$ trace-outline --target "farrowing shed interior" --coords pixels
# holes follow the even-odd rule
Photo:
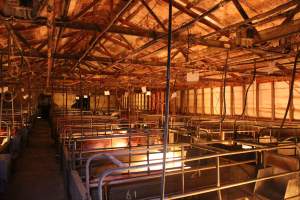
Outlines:
[[[35,200],[149,200],[159,199],[212,200],[300,199],[300,77],[298,71],[300,63],[300,0],[64,0],[0,0],[0,200],[30,199]]]

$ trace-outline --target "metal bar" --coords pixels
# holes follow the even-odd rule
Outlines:
[[[48,0],[47,3],[47,17],[48,35],[48,49],[47,54],[48,52],[47,59],[48,66],[47,73],[47,88],[49,87],[51,76],[51,71],[54,63],[53,54],[53,49],[54,43],[53,39],[55,28],[54,29],[55,23],[55,1],[53,0]]]
[[[136,177],[128,179],[122,180],[117,180],[109,181],[109,185],[117,184],[130,183],[128,182],[138,181],[161,177],[161,175],[159,174],[152,174],[142,177]],[[210,166],[193,169],[185,169],[185,174],[188,173],[200,172],[203,171],[212,170],[216,169],[216,166],[214,165],[212,166]],[[247,161],[237,162],[220,165],[220,168],[232,167],[235,166],[245,164],[255,163],[255,160],[249,160]],[[177,175],[182,173],[180,169],[179,171],[169,171],[165,174],[168,176]],[[90,185],[91,189],[92,187],[96,187],[98,186],[92,183]]]
[[[283,128],[290,106],[293,98],[294,87],[295,75],[296,77],[297,63],[298,59],[300,56],[300,51],[298,51],[295,57],[294,66],[292,72],[291,81],[290,79],[289,95],[288,102],[287,104],[285,113],[281,123],[280,128]]]
[[[221,186],[219,187],[211,188],[199,191],[193,192],[187,194],[175,195],[171,197],[166,198],[169,199],[176,199],[194,195],[206,193],[220,190],[247,184],[270,179],[285,176],[296,174],[300,173],[300,170],[296,170],[298,171],[289,172],[272,176],[263,178],[246,181],[238,183]],[[112,173],[126,170],[144,168],[148,167],[148,165],[138,165],[140,166],[125,167],[110,169],[109,169],[105,171],[99,176],[98,189],[98,196],[99,200],[102,200],[102,189],[105,177]],[[86,178],[87,182],[86,186],[89,191],[89,180],[87,176]],[[156,164],[152,164],[149,166],[160,166],[164,163],[158,163]],[[178,162],[183,161],[181,160],[177,160],[173,161],[167,161],[167,163]],[[200,160],[205,157],[208,157],[206,156],[202,156],[204,157],[199,157],[198,160]],[[185,162],[189,161],[195,159],[185,159]],[[215,157],[221,157],[216,154]],[[97,155],[95,155],[91,157],[97,157]],[[87,167],[90,163],[86,165]],[[268,148],[271,149],[273,148]]]
[[[182,180],[182,193],[186,192],[185,191],[185,179],[184,172],[185,174],[184,167],[184,161],[182,161],[181,164],[181,168],[182,178],[181,176]],[[184,154],[183,156],[184,152],[184,148],[182,144],[181,149],[181,158],[183,158]]]
[[[3,66],[3,62],[2,64],[3,59],[3,55],[1,53],[0,58],[0,80],[1,80],[0,84],[1,88],[0,87],[1,91],[1,95],[0,106],[0,130],[1,132],[2,119],[3,103],[4,96],[3,83],[3,76],[2,78],[3,72],[2,74]]]
[[[180,195],[176,195],[165,198],[168,200],[178,199],[196,195],[212,192],[216,191],[221,190],[227,189],[240,186],[247,185],[247,184],[259,182],[272,179],[278,178],[291,175],[296,175],[300,173],[300,170],[296,170],[298,171],[286,172],[288,173],[282,173],[275,175],[262,178],[254,179],[237,183],[224,185],[225,186],[216,187],[198,191],[192,192],[186,194]]]
[[[161,200],[164,200],[165,190],[165,185],[166,179],[165,175],[166,171],[166,161],[168,142],[169,121],[169,106],[170,100],[169,102],[170,94],[170,87],[171,67],[171,63],[172,35],[172,18],[173,0],[169,0],[169,6],[168,27],[168,54],[166,70],[166,78],[165,99],[165,115],[164,126],[163,155],[162,177],[161,180]]]
[[[221,185],[220,169],[220,157],[216,157],[216,162],[217,176],[217,187],[219,188]],[[222,200],[222,195],[220,190],[216,191],[218,192],[218,199],[221,200]]]

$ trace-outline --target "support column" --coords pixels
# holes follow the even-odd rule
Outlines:
[[[275,84],[273,80],[271,83],[271,107],[272,111],[271,109],[272,113],[272,120],[275,120]]]
[[[181,90],[180,93],[180,101],[181,99],[180,104],[180,112],[181,114],[184,113],[184,104],[183,106],[184,98],[184,90]]]
[[[107,98],[108,102],[107,107],[107,112],[110,113],[110,95],[108,95]]]
[[[230,103],[231,107],[230,105],[231,109],[230,107],[231,111],[229,112],[231,112],[231,116],[234,116],[235,115],[234,111],[235,113],[234,109],[235,111],[234,106],[234,91],[233,86],[230,86],[231,94],[231,99],[230,97],[231,101]]]
[[[201,113],[204,114],[205,114],[205,101],[204,92],[204,88],[201,89],[202,95],[201,96],[202,100],[201,104],[202,103]]]
[[[246,97],[246,87],[244,84],[242,87],[242,112],[245,108],[246,110],[247,104],[246,105],[244,104]],[[245,109],[245,112],[244,117],[247,113],[247,112]]]
[[[256,117],[259,118],[259,83],[256,82],[255,84],[256,86]]]
[[[68,93],[66,88],[65,90],[65,110],[67,114],[68,112]]]
[[[214,108],[213,104],[214,106],[213,97],[213,88],[210,88],[210,107],[211,105],[210,110],[210,114],[213,115],[214,113]]]
[[[293,96],[292,96],[290,104],[289,113],[290,121],[293,121],[294,119],[294,110],[295,110],[293,98],[295,97]],[[291,87],[291,81],[289,81],[289,87]]]
[[[197,114],[197,89],[194,89],[194,114]]]
[[[219,104],[220,108],[220,116],[224,115],[223,114],[223,110],[224,106],[223,108],[224,101],[223,96],[223,87],[220,87],[220,98],[219,96],[220,102],[220,106]]]

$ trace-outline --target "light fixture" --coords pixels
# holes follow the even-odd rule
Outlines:
[[[26,90],[23,88],[21,88],[21,92],[24,92]]]
[[[151,96],[151,91],[147,91],[146,94],[146,96]]]
[[[6,93],[8,91],[8,87],[4,86],[6,87],[2,87],[1,93]]]
[[[107,96],[111,95],[110,94],[110,91],[108,90],[109,91],[104,91],[104,95]]]
[[[84,95],[84,98],[87,99],[88,97],[88,95]]]
[[[24,97],[22,98],[26,99],[30,96],[27,94],[26,94],[22,96]]]
[[[81,98],[78,96],[76,96],[75,99],[78,100]]]
[[[171,96],[171,99],[173,99],[177,97],[177,93],[175,92],[173,92]]]
[[[142,89],[142,93],[146,93],[147,91],[147,90],[146,86],[144,86],[140,89]]]
[[[199,73],[197,72],[188,72],[187,75],[187,82],[198,82],[199,80]]]

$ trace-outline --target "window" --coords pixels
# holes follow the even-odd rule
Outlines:
[[[241,86],[234,86],[233,89],[234,94],[233,98],[234,104],[234,114],[237,115],[241,115],[243,110],[243,87]]]
[[[205,114],[211,114],[211,88],[204,88],[204,110]]]
[[[203,106],[203,96],[202,89],[197,89],[197,113],[202,114],[203,112],[202,108]]]
[[[289,82],[285,82],[284,81],[280,82],[276,82],[274,83],[275,93],[275,118],[283,118],[285,113],[286,107],[288,102],[289,92]],[[289,114],[288,113],[287,118],[289,118]]]
[[[271,83],[263,83],[259,84],[259,117],[262,117],[271,118],[272,116],[271,101],[272,103],[271,88]]]
[[[194,101],[195,103],[194,98],[194,90],[188,90],[189,101],[188,104],[189,102],[188,109],[189,114],[190,113],[194,113]]]
[[[247,98],[247,105],[246,109],[247,115],[252,117],[256,117],[256,83],[254,82],[250,87],[248,91]],[[246,85],[246,90],[249,86],[250,85]]]
[[[210,114],[212,114],[219,115],[220,113],[220,97],[221,91],[219,87],[211,89],[213,90],[213,113]]]

